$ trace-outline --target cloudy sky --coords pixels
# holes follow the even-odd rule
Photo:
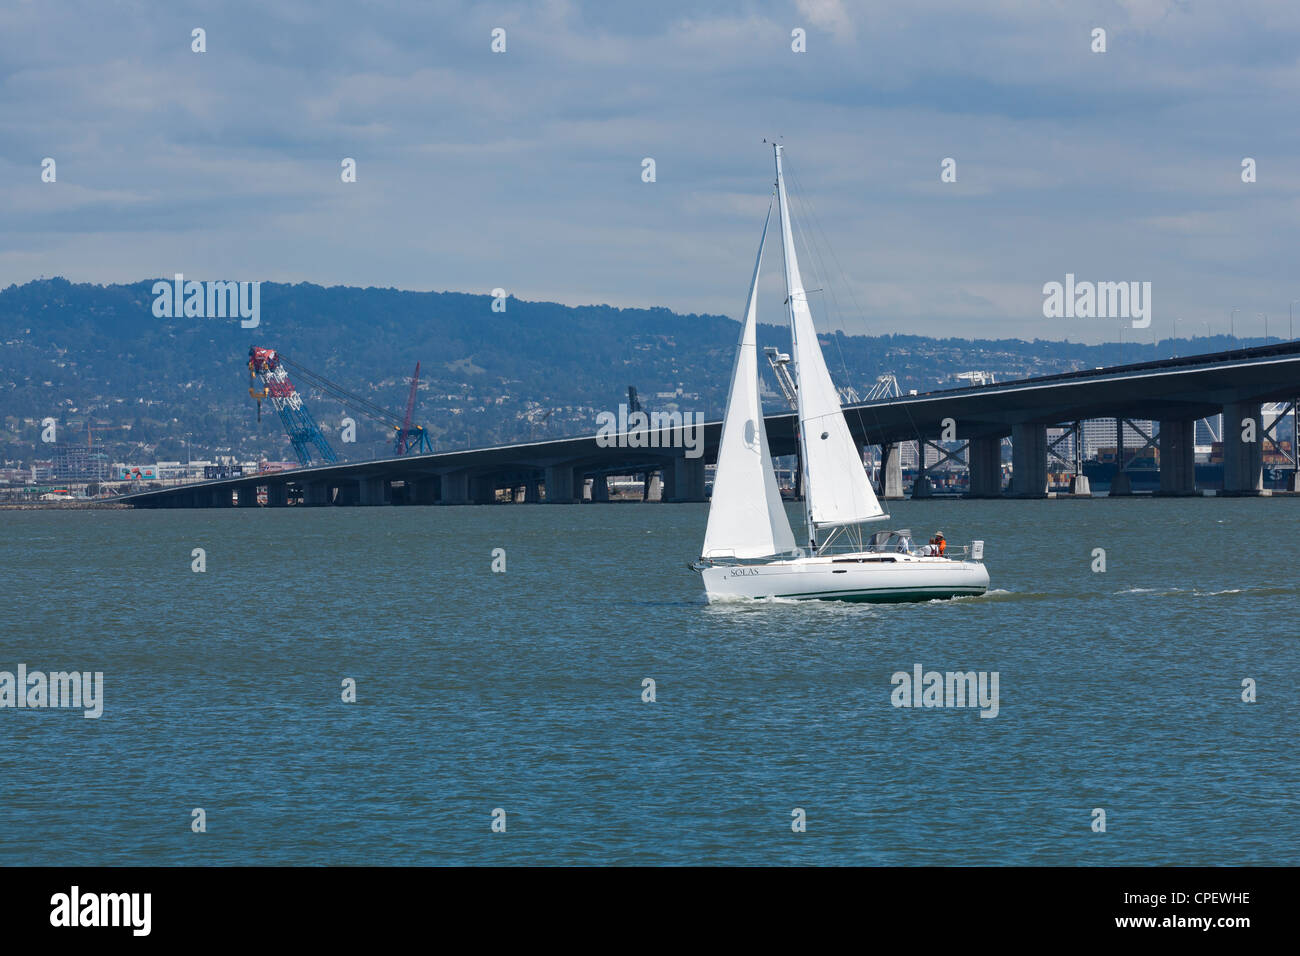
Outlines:
[[[51,275],[104,283],[173,275],[483,292],[502,286],[519,298],[739,314],[773,175],[769,138],[783,136],[796,194],[795,214],[820,247],[805,256],[829,326],[855,331],[1116,341],[1120,320],[1043,318],[1043,284],[1052,280],[1151,281],[1154,320],[1149,330],[1123,329],[1126,342],[1227,330],[1233,308],[1237,334],[1287,333],[1288,301],[1298,297],[1300,6],[1294,2],[865,0],[425,2],[310,0],[203,2],[7,0],[0,7],[0,285]],[[778,320],[780,279],[767,270],[765,319]],[[357,183],[340,182],[342,158],[357,159]],[[56,159],[57,183],[41,183],[42,158]],[[192,28],[206,30],[207,53],[191,52]],[[1256,160],[1258,182],[1242,183],[1242,158]],[[957,182],[939,181],[944,157],[956,160]],[[506,29],[506,53],[490,51],[495,27]],[[1106,29],[1107,53],[1091,52],[1096,27]],[[791,51],[793,29],[806,30],[806,53]],[[655,159],[656,182],[641,181],[643,158]]]

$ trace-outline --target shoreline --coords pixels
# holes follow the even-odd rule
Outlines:
[[[0,502],[0,510],[99,510],[103,509],[116,510],[123,510],[132,509],[131,505],[121,502],[109,500],[101,501],[55,501],[33,502]]]

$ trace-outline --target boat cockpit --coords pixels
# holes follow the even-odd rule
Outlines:
[[[898,529],[896,530],[884,530],[873,533],[865,540],[863,550],[869,552],[911,553],[912,548],[911,529]]]

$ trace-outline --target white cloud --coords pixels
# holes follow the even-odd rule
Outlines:
[[[843,0],[796,0],[796,6],[800,14],[820,30],[830,32],[838,41],[845,42],[855,39],[856,33],[854,24],[845,8]]]
[[[913,4],[756,0],[729,14],[682,0],[635,8],[596,2],[407,5],[236,1],[206,13],[209,53],[189,53],[190,16],[136,4],[0,8],[0,251],[0,286],[49,273],[103,281],[171,274],[177,257],[194,259],[183,271],[472,291],[504,284],[523,297],[735,313],[743,296],[773,170],[762,138],[783,134],[802,195],[844,271],[842,300],[857,296],[871,330],[1019,330],[1042,282],[1070,272],[1159,281],[1159,307],[1211,314],[1285,309],[1292,272],[1274,259],[1300,241],[1296,178],[1288,175],[1300,136],[1286,121],[1299,77],[1300,9],[1282,3],[1252,6],[1255,16],[1187,4],[916,0]],[[1090,26],[1116,21],[1106,56],[1087,52]],[[509,53],[490,54],[487,33],[496,24],[510,29]],[[788,56],[790,28],[810,29],[810,54]],[[1242,155],[1259,160],[1260,182],[1242,185],[1236,171]],[[39,183],[39,159],[58,159],[59,183]],[[958,184],[939,183],[939,159],[957,158]],[[358,183],[339,183],[339,159],[358,159]],[[656,158],[658,182],[640,182],[641,157]]]

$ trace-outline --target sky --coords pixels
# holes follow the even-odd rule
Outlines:
[[[7,0],[0,6],[0,286],[58,274],[73,281],[125,282],[170,275],[508,294],[524,299],[740,315],[774,175],[770,139],[784,142],[795,223],[817,241],[802,251],[820,328],[854,332],[1141,342],[1229,331],[1287,336],[1290,301],[1298,299],[1300,5],[1292,2],[867,0],[424,2],[313,0],[186,2]],[[1126,319],[1044,317],[1044,285],[1075,280],[1151,282],[1151,327],[1137,330]],[[780,254],[773,245],[766,260],[759,319],[781,322]],[[341,182],[342,159],[356,159],[356,183]],[[206,53],[192,52],[192,29],[206,31]],[[941,182],[943,159],[955,160],[956,182]],[[505,30],[505,53],[491,51],[493,29]],[[1255,160],[1256,182],[1242,182],[1243,159]],[[41,181],[44,158],[55,159],[55,182]],[[1096,28],[1106,30],[1106,53],[1092,52]],[[793,51],[792,30],[804,30],[806,51]],[[654,159],[655,181],[643,182],[644,159]]]

